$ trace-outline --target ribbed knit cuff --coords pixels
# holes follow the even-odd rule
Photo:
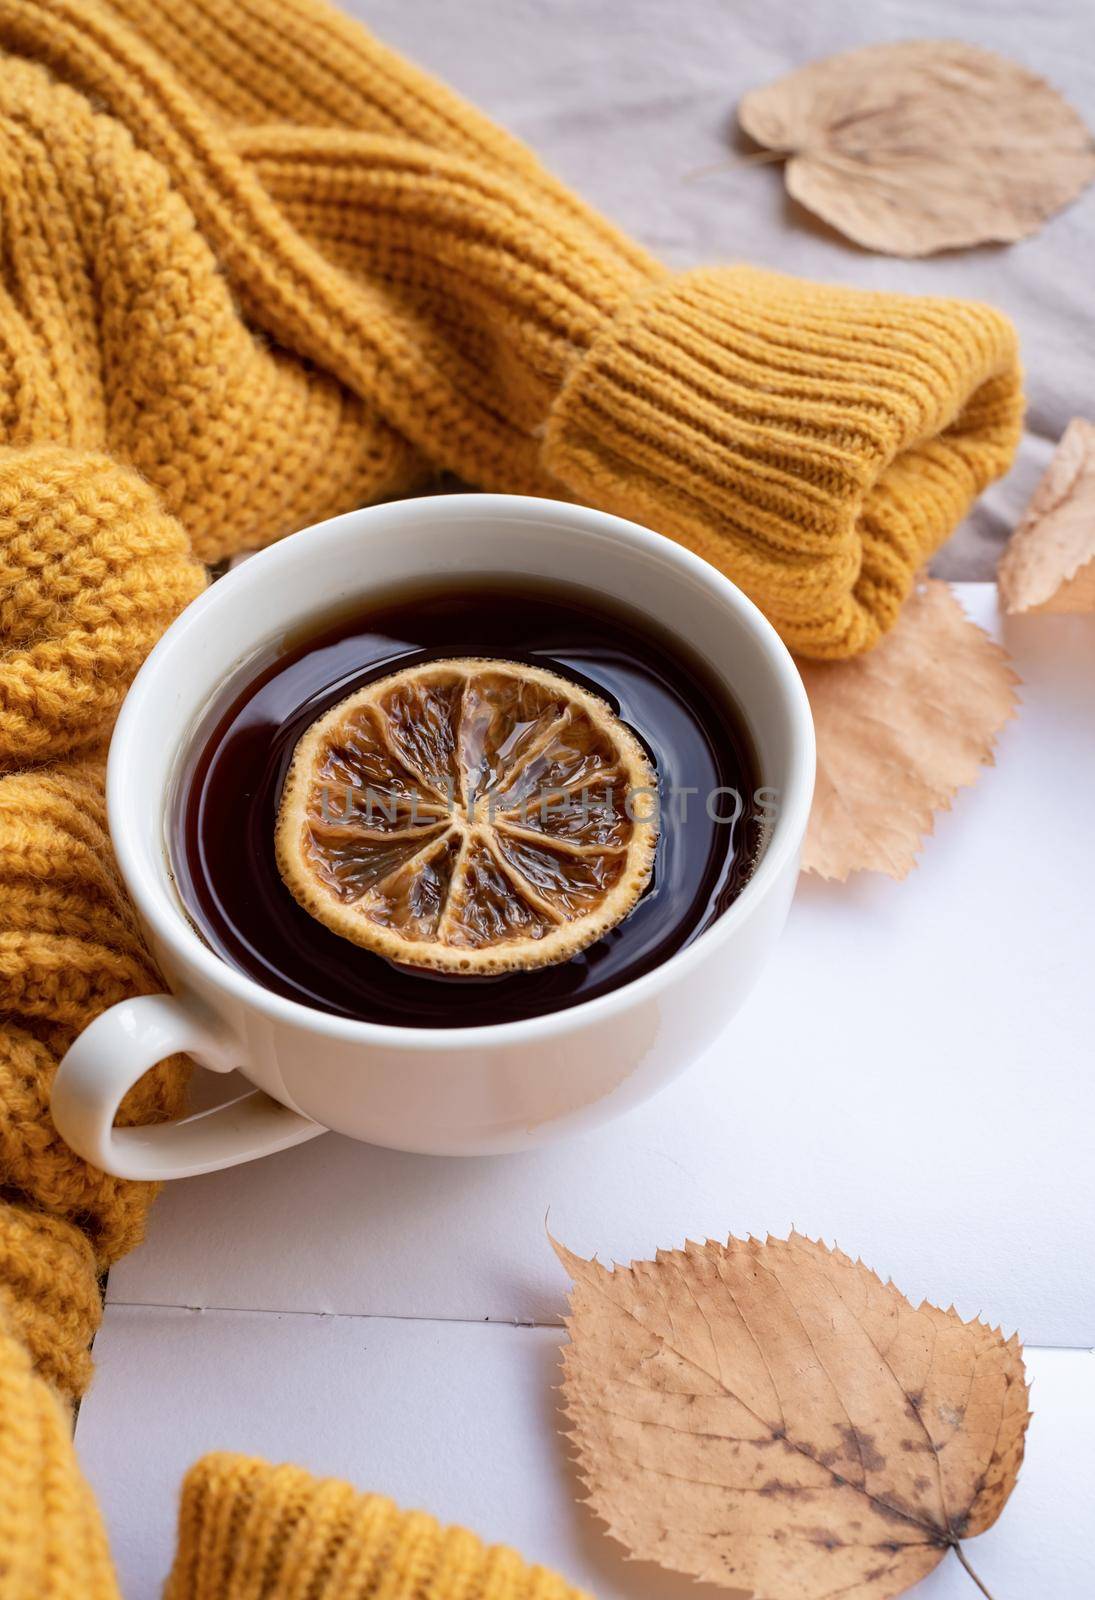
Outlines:
[[[391,1501],[375,1495],[362,1495],[344,1482],[316,1479],[293,1465],[274,1466],[230,1454],[211,1454],[197,1463],[184,1480],[176,1557],[163,1600],[370,1600],[381,1594],[385,1600],[589,1600],[550,1570],[526,1565],[516,1553],[502,1546],[485,1547],[474,1534],[457,1527],[443,1528],[423,1512],[402,1513]]]
[[[70,1223],[6,1203],[0,1205],[0,1324],[23,1343],[37,1372],[66,1400],[72,1401],[84,1391],[91,1376],[90,1344],[101,1319],[101,1303],[93,1251],[85,1236]]]
[[[1009,466],[1021,428],[1022,400],[1014,329],[1003,315],[978,304],[862,292],[812,284],[750,268],[699,270],[670,280],[627,306],[571,370],[547,421],[544,464],[574,492],[603,508],[636,518],[686,544],[728,573],[763,608],[793,649],[817,657],[841,658],[867,648],[890,626],[920,567],[952,530],[975,496]]]

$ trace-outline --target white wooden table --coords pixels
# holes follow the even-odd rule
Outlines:
[[[469,1525],[609,1598],[696,1595],[695,1585],[624,1557],[578,1503],[554,1391],[566,1287],[543,1225],[580,1252],[625,1260],[692,1237],[799,1229],[837,1241],[918,1296],[1019,1329],[1034,1382],[1034,1415],[1021,1482],[999,1523],[970,1552],[997,1600],[1090,1600],[1095,1584],[1089,1533],[1095,1465],[1095,1128],[1092,797],[1095,792],[1095,619],[1030,619],[999,626],[991,585],[964,585],[958,591],[973,616],[1004,636],[1024,679],[1022,715],[1002,736],[998,764],[940,820],[920,866],[904,884],[866,876],[844,887],[803,880],[782,947],[754,997],[702,1063],[657,1099],[609,1127],[532,1155],[460,1162],[377,1151],[331,1135],[254,1165],[169,1186],[155,1207],[147,1243],[111,1273],[95,1383],[81,1410],[76,1444],[106,1516],[127,1600],[156,1596],[170,1560],[178,1485],[184,1469],[205,1450],[227,1447],[298,1462]],[[970,1583],[950,1558],[914,1592],[919,1600],[970,1600]]]

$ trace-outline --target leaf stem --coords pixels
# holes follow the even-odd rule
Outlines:
[[[980,1592],[989,1600],[993,1600],[992,1595],[973,1569],[964,1553],[961,1542],[955,1542],[953,1548],[957,1558]]]
[[[683,181],[689,183],[708,176],[717,172],[766,164],[786,160],[791,152],[784,150],[770,150],[766,149],[737,156],[725,157],[716,162],[692,169],[683,174]]]

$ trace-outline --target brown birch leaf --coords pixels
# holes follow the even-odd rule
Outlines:
[[[838,1251],[793,1233],[787,1240],[708,1242],[611,1271],[552,1242],[573,1283],[562,1391],[589,1505],[634,1556],[762,1600],[889,1600],[930,1572],[953,1546],[966,1566],[960,1543],[993,1525],[1017,1480],[1029,1417],[1028,1394],[1019,1339],[923,1302],[916,1308],[892,1285]]]
[[[896,625],[873,651],[844,662],[798,662],[811,705],[817,737],[817,772],[814,800],[803,851],[803,869],[843,882],[853,870],[876,870],[900,879],[913,867],[924,836],[932,833],[935,812],[949,808],[956,790],[975,782],[984,764],[992,764],[995,736],[1015,711],[1017,677],[1004,650],[968,618],[945,581],[925,579],[908,600]]]
[[[790,195],[849,238],[868,249],[907,257],[992,241],[1011,242],[1033,233],[1095,178],[1095,141],[1082,119],[1052,87],[1035,73],[989,50],[956,41],[922,40],[873,45],[813,63],[743,97],[738,110],[739,124],[756,142],[786,155],[785,181]]]
[[[997,574],[1000,597],[1006,612],[1095,612],[1095,425],[1078,417],[1069,424],[1001,558]]]

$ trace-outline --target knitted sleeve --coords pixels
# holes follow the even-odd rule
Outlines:
[[[424,1512],[402,1512],[384,1496],[360,1494],[343,1481],[317,1479],[294,1465],[275,1466],[227,1453],[206,1456],[189,1472],[183,1486],[176,1557],[163,1600],[376,1600],[586,1600],[591,1599],[552,1571],[525,1563],[513,1550],[500,1546],[488,1547],[463,1527],[444,1528]]]
[[[636,518],[686,543],[729,573],[761,605],[796,651],[833,659],[869,648],[894,621],[918,570],[979,492],[1011,463],[1022,407],[1014,331],[1004,317],[982,305],[826,288],[739,266],[671,276],[548,177],[530,155],[436,84],[313,0],[0,0],[0,38],[98,99],[169,172],[250,320],[374,409],[417,456],[487,488],[575,497]]]

